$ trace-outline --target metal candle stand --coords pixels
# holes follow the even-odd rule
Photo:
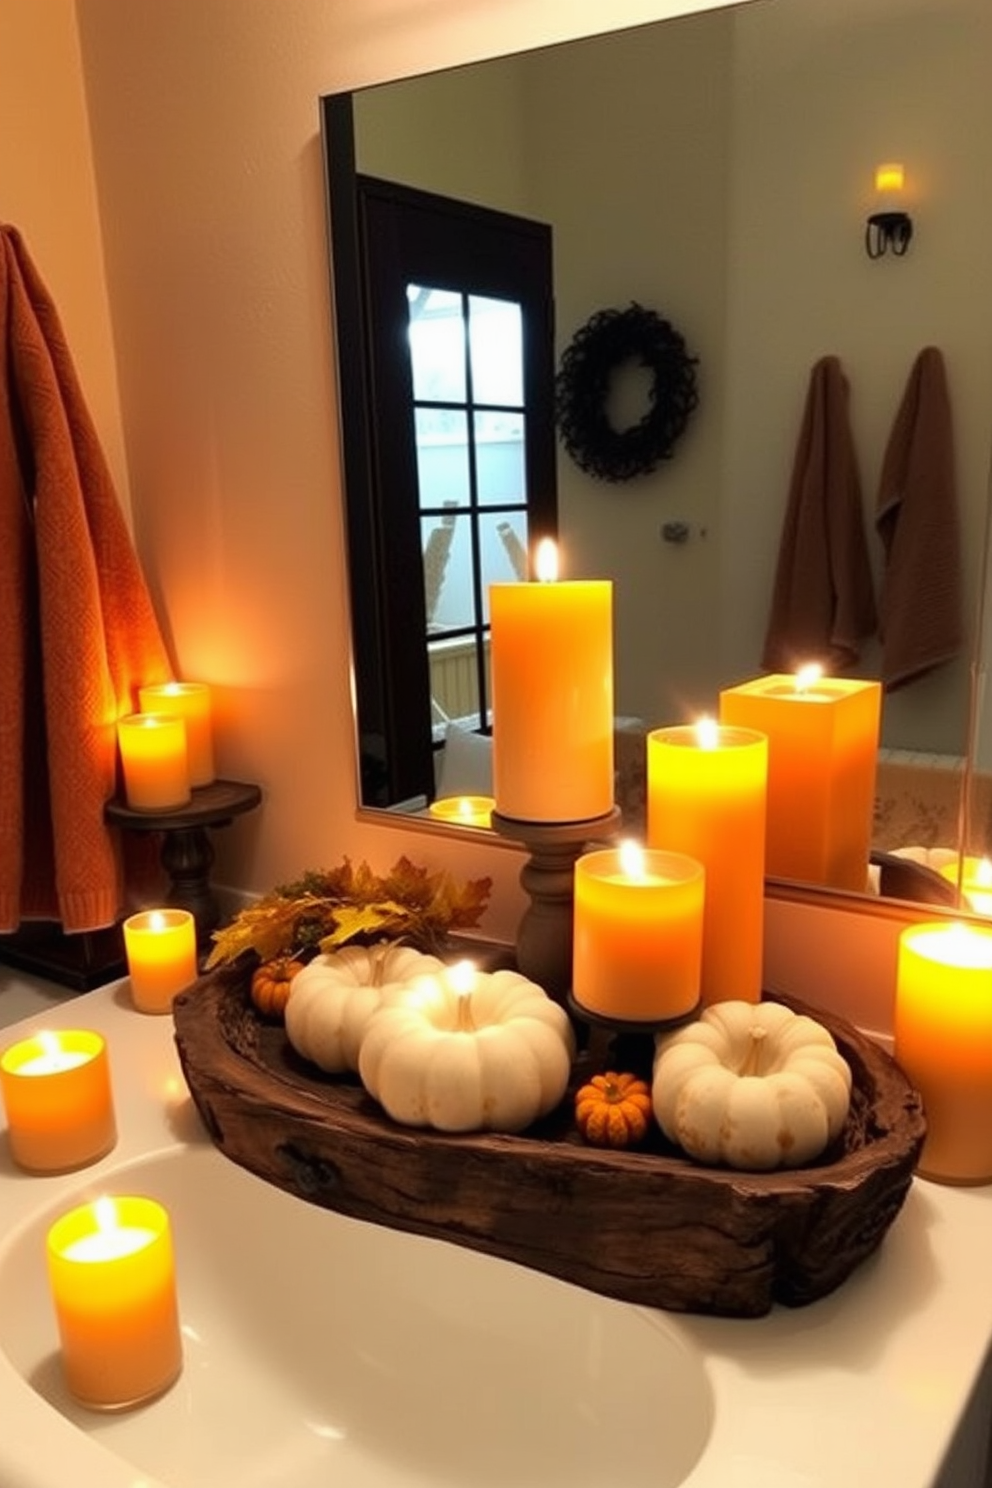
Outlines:
[[[672,1032],[698,1019],[702,1006],[701,1000],[688,1012],[671,1018],[646,1021],[612,1018],[585,1008],[570,992],[566,998],[566,1007],[574,1022],[588,1026],[589,1032],[585,1043],[593,1069],[635,1073],[651,1083],[656,1040],[661,1035]]]

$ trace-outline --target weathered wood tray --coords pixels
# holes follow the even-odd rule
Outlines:
[[[789,1001],[829,1027],[854,1074],[854,1092],[846,1129],[818,1165],[790,1173],[748,1174],[699,1167],[655,1132],[650,1147],[615,1153],[586,1146],[573,1128],[571,1100],[524,1136],[435,1134],[398,1126],[386,1116],[353,1076],[326,1076],[296,1056],[281,1025],[264,1020],[250,1005],[244,977],[221,971],[203,978],[174,1004],[176,1040],[186,1081],[212,1139],[225,1155],[260,1177],[305,1200],[362,1220],[437,1238],[508,1259],[609,1296],[665,1309],[745,1317],[763,1316],[775,1302],[801,1306],[832,1292],[879,1245],[906,1198],[925,1132],[921,1101],[893,1060],[845,1022]],[[589,1055],[576,1062],[576,1083],[593,1071]]]

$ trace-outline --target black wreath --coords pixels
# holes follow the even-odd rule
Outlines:
[[[626,309],[608,309],[595,313],[577,333],[563,354],[556,380],[556,418],[560,436],[570,456],[586,473],[617,484],[653,470],[660,461],[668,459],[698,402],[695,373],[697,359],[688,355],[684,339],[667,321],[634,302]],[[647,410],[637,423],[620,431],[610,423],[606,410],[611,378],[620,365],[638,360],[653,373]]]

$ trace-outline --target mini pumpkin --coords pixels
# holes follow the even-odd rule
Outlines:
[[[575,1041],[567,1014],[540,986],[513,970],[485,974],[454,967],[384,998],[379,1010],[371,1017],[359,1057],[359,1073],[367,1090],[397,1123],[449,1132],[523,1130],[560,1103],[568,1084]]]
[[[849,1108],[852,1074],[828,1030],[807,1015],[797,1014],[779,1003],[727,1001],[706,1008],[698,1021],[657,1040],[652,1083],[654,1113],[664,1133],[691,1156],[704,1163],[756,1171],[799,1167],[815,1159],[841,1131]]]
[[[575,1098],[575,1119],[580,1132],[590,1144],[620,1148],[635,1144],[646,1135],[653,1111],[651,1090],[647,1082],[630,1073],[617,1073],[613,1071],[595,1075],[577,1091]]]
[[[267,1016],[283,1017],[294,977],[304,968],[301,961],[287,957],[279,957],[259,966],[252,975],[250,986],[250,996],[254,1005]]]
[[[297,1053],[328,1073],[358,1070],[359,1051],[368,1023],[386,993],[422,975],[443,970],[444,964],[437,958],[397,942],[383,942],[371,947],[349,946],[315,957],[295,979],[285,1012],[287,1037]]]

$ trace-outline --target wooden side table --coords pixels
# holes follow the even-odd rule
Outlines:
[[[190,802],[183,806],[160,811],[137,810],[129,807],[124,799],[115,797],[105,806],[105,820],[127,831],[164,833],[160,859],[169,879],[167,904],[190,911],[195,919],[198,947],[206,946],[220,919],[219,908],[210,884],[210,874],[215,855],[207,829],[226,826],[236,817],[254,809],[261,803],[261,790],[257,784],[218,779],[207,785],[193,789]]]

